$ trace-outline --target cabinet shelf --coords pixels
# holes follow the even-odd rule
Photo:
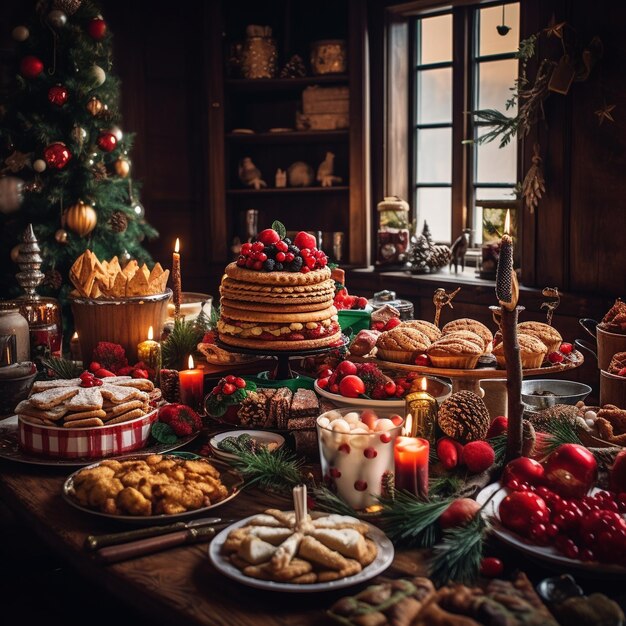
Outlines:
[[[290,187],[280,188],[248,189],[230,189],[226,191],[227,195],[259,195],[282,194],[299,194],[336,193],[341,193],[349,191],[349,186],[336,186],[332,187]]]
[[[311,76],[295,78],[250,79],[228,79],[225,81],[227,88],[236,91],[244,91],[248,92],[276,90],[283,90],[281,91],[300,89],[311,85],[322,84],[336,84],[347,83],[349,79],[347,74],[334,74],[330,75]]]
[[[271,133],[273,132],[264,132],[251,134],[241,133],[226,133],[226,139],[234,143],[288,143],[297,142],[308,143],[330,141],[346,141],[349,136],[349,130],[322,131],[294,131]]]

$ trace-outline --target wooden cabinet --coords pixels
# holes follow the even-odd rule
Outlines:
[[[324,249],[332,254],[332,233],[343,233],[343,263],[367,264],[369,252],[369,233],[368,154],[365,127],[367,112],[366,84],[365,7],[355,0],[325,1],[311,3],[279,0],[265,3],[242,1],[211,3],[207,16],[208,150],[211,259],[217,264],[232,257],[231,245],[234,237],[246,240],[246,212],[251,209],[258,210],[258,229],[267,228],[275,218],[282,221],[289,230],[310,230],[324,233]],[[245,38],[246,25],[269,25],[278,46],[278,70],[296,53],[304,59],[307,72],[306,77],[249,79],[231,76],[227,68],[231,44]],[[349,94],[349,127],[336,130],[296,130],[296,111],[301,110],[303,90],[312,85],[323,87],[347,87]],[[344,39],[347,43],[347,72],[312,76],[309,60],[311,42],[324,39]],[[276,187],[275,174],[278,167],[285,171],[295,161],[304,161],[314,170],[313,185],[304,187]],[[239,165],[244,157],[249,157],[261,173],[267,187],[256,189],[244,185],[238,178]],[[321,187],[314,174],[328,151],[335,155],[334,174],[343,180],[330,187]],[[250,129],[253,133],[240,133],[237,129]],[[287,128],[292,130],[278,133],[273,130]]]

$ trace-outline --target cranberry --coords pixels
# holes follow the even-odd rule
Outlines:
[[[369,447],[365,449],[363,453],[366,458],[368,459],[372,459],[376,457],[377,456],[377,452],[373,447]]]
[[[246,386],[246,381],[242,378],[239,377],[235,378],[234,384],[239,388],[245,388]]]
[[[580,552],[579,556],[580,560],[587,562],[590,561],[594,561],[596,558],[594,553],[591,549],[587,548],[583,548]]]
[[[341,476],[341,472],[336,468],[330,468],[329,473],[331,477],[336,478],[340,478]]]
[[[350,454],[351,449],[349,445],[344,443],[345,444],[341,444],[338,448],[338,451],[346,454]]]
[[[539,545],[547,545],[548,541],[547,533],[547,529],[546,525],[542,523],[538,523],[531,526],[529,533],[530,538]]]
[[[480,575],[490,578],[495,578],[502,575],[504,567],[502,562],[500,559],[493,557],[486,557],[481,560],[480,567]]]
[[[235,392],[237,388],[234,384],[230,383],[225,383],[223,387],[223,393],[226,395],[231,395]]]
[[[532,524],[545,524],[548,520],[549,516],[544,510],[539,510],[532,514],[530,520]]]
[[[390,380],[385,383],[384,388],[385,391],[388,396],[391,396],[395,394],[397,390],[397,387],[395,382]]]
[[[379,436],[381,443],[389,443],[391,440],[391,435],[388,433],[384,433]]]
[[[228,376],[224,377],[224,381],[227,383],[235,383],[236,377],[233,375],[226,375]]]
[[[563,362],[564,358],[562,354],[558,352],[553,352],[548,355],[548,360],[553,364],[558,364]]]
[[[281,263],[285,261],[286,257],[285,253],[283,252],[277,252],[275,257],[276,261],[280,262]]]
[[[285,241],[281,240],[281,241],[276,242],[275,246],[277,251],[285,253],[288,251],[288,245]]]
[[[560,351],[562,354],[569,355],[573,350],[573,346],[571,343],[563,342],[560,347]]]
[[[357,480],[356,482],[355,480],[354,486],[355,490],[360,491],[364,491],[366,490],[368,486],[366,481],[361,480]]]
[[[555,524],[551,523],[546,525],[546,536],[550,538],[554,538],[558,535],[559,531],[558,527]]]

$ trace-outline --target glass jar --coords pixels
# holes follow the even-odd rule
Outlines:
[[[243,45],[241,61],[241,73],[244,79],[268,79],[276,76],[278,54],[276,42],[273,38],[262,36],[248,36]]]
[[[42,357],[60,357],[62,349],[62,313],[59,301],[50,297],[24,295],[12,301],[27,322],[30,332],[30,350],[31,360],[39,364]]]
[[[313,42],[311,49],[311,55],[310,59],[312,71],[314,75],[319,75],[343,73],[347,72],[347,65],[346,40],[321,40]]]
[[[409,204],[397,196],[387,197],[377,205],[378,215],[377,248],[377,264],[399,264],[408,247],[409,241]]]
[[[376,310],[387,304],[394,307],[399,311],[401,320],[404,321],[414,319],[414,307],[411,301],[396,298],[396,292],[388,290],[383,290],[374,294],[373,298],[368,301],[375,311]]]
[[[27,322],[16,307],[10,307],[0,309],[0,366],[7,366],[16,363],[26,361],[30,359],[30,350],[29,327]],[[3,307],[9,303],[2,303]]]

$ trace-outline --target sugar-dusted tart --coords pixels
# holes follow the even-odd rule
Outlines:
[[[562,342],[562,337],[556,329],[549,325],[541,322],[529,321],[518,324],[518,333],[522,333],[534,336],[538,339],[546,346],[548,354],[552,352],[558,351]]]
[[[478,335],[482,338],[485,345],[484,352],[487,353],[491,352],[493,345],[493,333],[484,324],[470,318],[459,318],[448,323],[442,328],[442,332],[444,335],[459,331],[469,331]]]
[[[382,360],[398,363],[414,363],[416,357],[420,354],[425,353],[431,343],[429,337],[424,333],[419,330],[401,325],[396,327],[389,331],[383,332],[379,337],[376,343],[377,353],[378,358]]]
[[[540,368],[548,351],[546,345],[536,337],[531,335],[520,332],[518,335],[518,344],[520,348],[520,356],[523,369],[533,369]],[[492,351],[500,367],[506,368],[506,361],[504,351],[504,343],[500,342]]]

